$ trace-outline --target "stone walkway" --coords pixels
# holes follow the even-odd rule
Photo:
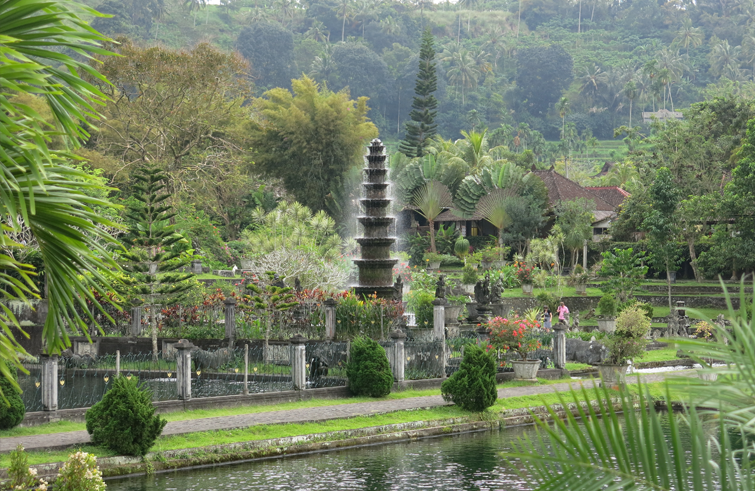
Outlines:
[[[403,410],[422,409],[450,405],[440,396],[426,396],[420,397],[390,400],[378,400],[370,402],[345,404],[238,415],[171,422],[167,424],[162,434],[167,435],[184,434],[205,431],[238,429],[259,425],[266,425],[280,423],[308,423],[388,413]],[[87,431],[76,431],[32,436],[0,438],[0,452],[9,452],[15,449],[18,444],[22,444],[26,450],[58,450],[88,443],[90,439]],[[503,388],[498,390],[498,399],[551,393],[557,391],[569,391],[569,382],[550,385]],[[663,380],[669,373],[679,374],[684,372],[669,372],[644,375],[643,382],[655,382]],[[575,381],[583,383],[585,387],[592,388],[595,383],[591,380]],[[628,379],[632,384],[635,380]]]

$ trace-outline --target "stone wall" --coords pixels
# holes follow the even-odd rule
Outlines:
[[[672,295],[672,304],[679,300],[685,301],[687,308],[707,308],[726,309],[726,299],[721,297],[677,295]],[[564,297],[562,300],[571,312],[590,310],[596,308],[600,297]],[[534,296],[526,298],[503,298],[504,306],[522,313],[528,309],[542,306]],[[665,295],[643,295],[637,297],[640,301],[649,303],[655,307],[663,307],[668,305],[668,297]],[[739,309],[739,296],[730,298],[734,309]]]

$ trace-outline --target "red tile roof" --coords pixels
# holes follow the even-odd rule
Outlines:
[[[616,208],[618,208],[630,194],[624,190],[616,186],[606,186],[602,187],[585,187],[584,189],[588,190],[602,199]]]
[[[541,178],[548,191],[549,202],[551,206],[555,206],[559,201],[570,201],[582,198],[594,201],[596,211],[615,211],[616,207],[606,201],[600,196],[584,188],[575,182],[568,179],[553,170],[534,170],[531,172]]]

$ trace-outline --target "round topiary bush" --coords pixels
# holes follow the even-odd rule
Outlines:
[[[616,317],[617,305],[616,300],[613,295],[607,294],[602,296],[598,303],[597,308],[597,313],[602,316],[607,317]]]
[[[444,400],[449,401],[466,410],[479,412],[493,405],[497,399],[496,378],[496,370],[494,361],[491,355],[476,345],[468,345],[465,349],[464,357],[459,368],[448,380],[444,381],[441,387],[441,392]]]
[[[385,350],[375,341],[366,337],[360,337],[351,342],[350,357],[346,370],[350,391],[356,395],[365,395],[373,397],[383,397],[389,394],[393,385],[393,377]]]
[[[140,456],[145,455],[160,435],[167,421],[155,414],[155,409],[152,403],[152,391],[145,387],[139,387],[135,377],[130,380],[122,375],[114,379],[113,387],[104,396],[102,400],[90,408],[85,415],[87,432],[91,435],[92,442],[110,449],[122,455],[133,455]]]
[[[0,388],[5,399],[0,398],[0,430],[10,429],[18,425],[24,419],[25,413],[25,407],[21,397],[13,386],[11,381],[0,374]],[[9,366],[10,373],[14,380],[17,380],[17,372],[15,367]]]

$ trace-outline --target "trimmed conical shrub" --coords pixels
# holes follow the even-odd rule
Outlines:
[[[25,407],[21,397],[13,386],[10,380],[0,374],[0,389],[2,389],[2,393],[6,400],[0,397],[0,430],[10,429],[18,425],[24,419],[25,413]],[[9,366],[10,372],[14,379],[17,379],[17,373],[15,367]]]
[[[441,392],[444,399],[466,410],[479,412],[493,405],[497,399],[496,376],[495,364],[491,355],[475,345],[468,345],[465,349],[464,357],[458,370],[447,380],[441,385]]]
[[[115,378],[113,387],[105,394],[102,400],[90,408],[86,413],[86,427],[94,444],[103,446],[123,455],[133,455],[140,456],[146,454],[159,436],[167,422],[155,414],[155,409],[152,403],[152,391],[145,387],[139,387],[135,377],[130,380],[122,376]]]
[[[366,337],[360,337],[351,342],[350,359],[346,369],[350,391],[356,395],[364,395],[374,397],[384,397],[390,393],[393,383],[393,377],[385,350],[375,341]]]

